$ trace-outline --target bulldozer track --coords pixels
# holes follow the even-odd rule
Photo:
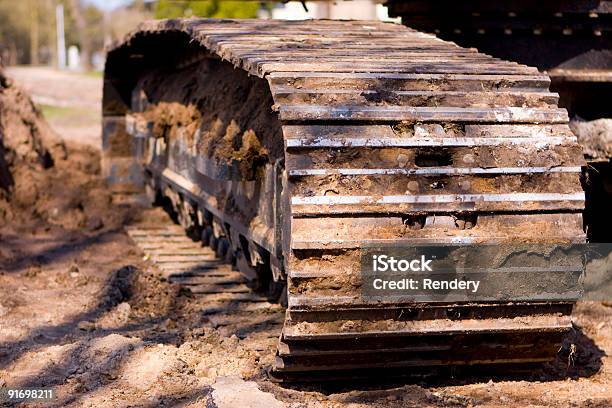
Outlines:
[[[605,0],[544,1],[537,3],[527,1],[491,2],[478,0],[467,3],[443,0],[430,1],[416,0],[386,0],[389,14],[401,18],[403,24],[424,32],[435,33],[440,37],[466,47],[475,47],[484,52],[497,57],[535,66],[549,75],[552,81],[551,89],[561,94],[560,104],[567,109],[572,117],[603,118],[610,116],[610,110],[604,101],[610,90],[612,79],[610,56],[610,37],[612,30],[612,2]]]
[[[245,285],[246,280],[242,274],[232,270],[230,265],[223,264],[211,249],[189,239],[181,227],[174,225],[170,225],[164,228],[145,228],[133,227],[127,228],[127,232],[134,242],[144,251],[146,256],[163,272],[163,276],[173,283],[175,282],[192,288],[194,292],[209,293],[249,293],[250,289]]]
[[[577,0],[568,2],[546,1],[540,4],[527,1],[517,1],[495,4],[480,1],[464,4],[445,0],[432,2],[418,0],[402,1],[389,0],[388,4],[392,15],[403,17],[406,23],[420,30],[439,33],[444,31],[458,35],[465,34],[493,35],[502,34],[508,36],[527,33],[536,36],[543,35],[568,36],[585,35],[595,38],[610,34],[610,14],[612,10],[612,4],[606,0]]]
[[[286,280],[288,306],[274,370],[283,379],[324,379],[372,375],[376,370],[417,372],[450,367],[523,368],[553,359],[564,335],[570,328],[573,297],[546,302],[435,303],[403,301],[369,301],[360,295],[359,254],[362,249],[381,244],[460,244],[543,240],[581,243],[584,194],[579,181],[583,158],[567,123],[567,112],[556,106],[558,96],[548,91],[549,79],[534,68],[499,60],[401,26],[375,22],[335,21],[285,22],[187,19],[147,23],[111,51],[107,62],[104,119],[107,176],[118,185],[134,183],[133,174],[140,174],[152,197],[170,200],[186,230],[204,230],[203,241],[214,240],[215,251],[232,258],[247,279],[261,279],[263,269],[276,281]],[[274,104],[267,123],[282,130],[282,153],[274,157],[272,150],[254,180],[238,162],[226,164],[195,152],[206,134],[179,124],[173,138],[153,134],[157,118],[146,117],[146,107],[163,100],[147,100],[146,74],[162,65],[167,88],[192,72],[204,76],[227,72],[210,81],[229,81],[228,74],[248,88],[266,87]],[[164,268],[190,267],[209,260],[189,246],[168,251],[165,245],[179,243],[178,232],[161,229],[153,235],[139,231],[129,233],[144,236],[152,257]],[[225,293],[222,285],[211,280],[200,284],[215,296]],[[213,112],[220,95],[199,95]],[[128,151],[112,153],[124,142]],[[179,100],[185,106],[196,103],[191,100]],[[244,288],[234,281],[226,287]],[[239,292],[226,296],[249,296]]]

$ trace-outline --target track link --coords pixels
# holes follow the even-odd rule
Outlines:
[[[246,285],[247,279],[240,273],[233,270],[231,266],[218,259],[212,249],[202,246],[199,242],[195,242],[186,237],[184,229],[176,225],[170,225],[165,227],[143,228],[131,227],[126,230],[132,239],[144,252],[146,256],[162,271],[164,277],[172,283],[177,283],[189,289],[194,294],[235,294],[251,293],[251,289]],[[257,296],[252,296],[254,301],[265,301],[265,297]]]
[[[127,227],[126,232],[136,244],[169,282],[177,284],[191,296],[200,298],[198,303],[203,305],[202,312],[211,325],[227,336],[236,335],[240,337],[248,335],[252,339],[251,344],[258,350],[271,350],[268,346],[271,342],[275,342],[282,325],[282,308],[278,305],[270,304],[267,297],[252,290],[248,285],[248,280],[230,264],[219,258],[211,248],[203,246],[187,237],[183,228],[173,223],[169,218],[165,217],[165,222],[154,226],[146,225],[138,225]],[[258,324],[262,329],[253,331]]]

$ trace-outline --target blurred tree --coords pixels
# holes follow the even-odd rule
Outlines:
[[[65,24],[66,46],[77,45],[80,52],[80,65],[82,69],[90,70],[92,66],[92,54],[97,51],[102,51],[104,44],[104,13],[94,5],[88,2],[81,0],[56,0],[56,3],[64,5],[65,11]]]
[[[90,42],[91,52],[99,51],[104,48],[104,13],[96,7],[90,4],[83,11],[86,24],[85,35],[89,42]]]
[[[104,22],[102,12],[92,4],[85,5],[81,0],[37,0],[15,1],[0,0],[0,56],[4,65],[33,63],[52,64],[55,58],[56,48],[56,33],[55,6],[63,3],[65,10],[65,24],[66,46],[75,45],[79,46],[83,59],[82,66],[86,67],[90,65],[92,51],[102,50],[104,38],[103,34]]]
[[[31,14],[28,2],[16,2],[0,1],[0,55],[2,59],[2,64],[6,65],[15,64],[19,62],[29,62],[30,58],[30,30]]]
[[[150,3],[143,0],[135,0],[130,4],[117,8],[105,14],[105,46],[114,41],[122,39],[127,33],[135,29],[138,23],[155,17],[153,12],[154,6]]]
[[[39,65],[39,27],[40,25],[39,20],[38,9],[39,5],[36,0],[29,0],[28,4],[30,11],[30,63],[33,65]]]
[[[80,46],[80,65],[82,69],[89,70],[91,69],[91,37],[88,35],[87,24],[83,7],[80,0],[70,0],[72,16],[75,22]]]
[[[155,18],[169,18],[190,17],[195,16],[202,17],[225,18],[256,18],[260,6],[258,2],[250,1],[201,0],[158,0],[155,11]]]

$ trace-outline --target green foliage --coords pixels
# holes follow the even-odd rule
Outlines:
[[[101,10],[91,4],[84,9],[84,16],[86,23],[86,35],[88,36],[91,43],[92,50],[101,50],[104,46],[104,16]]]
[[[226,18],[256,18],[259,7],[259,3],[252,1],[236,1],[214,0],[187,0],[183,1],[171,0],[158,0],[155,12],[157,18],[171,18],[190,17],[194,16],[201,17]]]

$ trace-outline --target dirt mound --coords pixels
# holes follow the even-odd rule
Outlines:
[[[612,119],[599,119],[591,121],[586,121],[576,118],[570,122],[570,127],[577,137],[579,142],[583,148],[585,156],[587,160],[604,161],[612,158]]]
[[[43,170],[53,166],[53,159],[51,153],[46,145],[51,133],[38,111],[24,92],[15,86],[0,71],[0,187],[4,201],[10,200],[17,204],[23,204],[30,201],[37,193],[30,180],[38,178]]]
[[[23,90],[16,86],[0,70],[0,222],[16,225],[35,223],[50,223],[69,228],[98,229],[104,225],[106,218],[113,218],[113,213],[110,208],[110,196],[105,190],[99,177],[99,153],[94,149],[78,145],[69,145],[62,142],[45,121],[40,111]]]

